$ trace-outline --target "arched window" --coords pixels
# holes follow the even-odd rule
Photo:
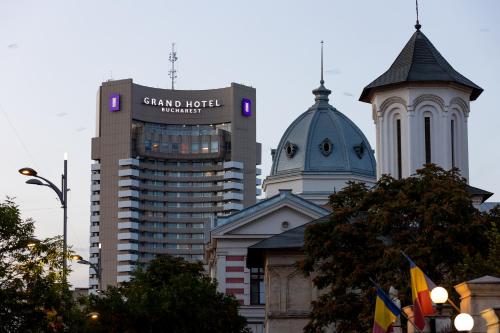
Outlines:
[[[425,154],[425,162],[426,164],[431,163],[431,117],[429,116],[425,116],[424,119],[424,134]]]
[[[456,165],[455,160],[455,119],[451,119],[450,130],[450,138],[451,148],[450,146],[451,152],[451,161],[452,167],[453,169]]]
[[[396,151],[397,157],[396,155],[397,163],[397,175],[398,179],[402,179],[402,154],[401,133],[401,119],[396,119]]]

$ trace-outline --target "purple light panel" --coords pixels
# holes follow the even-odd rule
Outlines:
[[[241,107],[242,115],[246,117],[247,117],[251,116],[252,112],[251,107],[251,100],[244,98],[242,100]]]
[[[109,106],[110,112],[120,111],[120,95],[118,94],[112,94],[109,99]]]

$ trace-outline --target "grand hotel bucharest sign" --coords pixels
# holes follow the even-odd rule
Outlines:
[[[157,107],[161,112],[172,113],[181,113],[200,114],[205,109],[219,108],[223,106],[222,100],[215,98],[216,99],[194,100],[176,100],[159,98],[146,96],[142,98],[142,104],[150,106]],[[252,116],[252,103],[250,99],[242,98],[241,103],[241,111],[243,116],[248,117]],[[112,94],[109,99],[109,110],[112,112],[120,111],[120,94]]]
[[[194,100],[179,100],[165,99],[147,96],[142,98],[142,104],[153,106],[161,108],[161,112],[174,113],[188,113],[197,114],[201,113],[203,109],[214,108],[218,108],[223,106],[221,99]]]

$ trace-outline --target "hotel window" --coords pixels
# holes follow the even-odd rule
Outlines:
[[[250,305],[261,305],[265,304],[265,296],[264,273],[264,268],[251,268],[250,277]]]
[[[209,143],[207,141],[203,141],[202,144],[201,149],[202,147],[201,152],[204,153],[209,153]]]
[[[219,142],[217,141],[211,141],[211,152],[213,153],[217,153],[219,150]]]
[[[431,163],[431,134],[430,117],[425,117],[424,120],[424,132],[425,152],[425,162],[426,164]]]
[[[401,120],[397,118],[396,123],[396,129],[397,157],[397,171],[398,179],[402,179],[402,157],[401,138]]]
[[[455,122],[452,118],[450,129],[451,129],[450,133],[451,145],[450,150],[451,148],[451,156],[452,168],[454,168],[456,166],[455,161]]]
[[[170,144],[168,143],[163,142],[161,143],[161,147],[160,151],[166,153],[170,153]],[[157,165],[160,165],[158,162]]]
[[[151,151],[151,144],[152,146],[151,140],[145,140],[145,150],[147,151]]]
[[[197,142],[193,142],[191,145],[191,149],[192,153],[198,153],[199,151],[199,143]]]

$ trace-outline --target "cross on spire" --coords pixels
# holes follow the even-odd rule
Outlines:
[[[416,0],[416,21],[415,28],[418,30],[420,30],[421,26],[420,22],[419,24],[419,19],[418,4],[418,0]]]

